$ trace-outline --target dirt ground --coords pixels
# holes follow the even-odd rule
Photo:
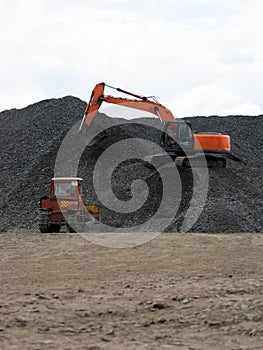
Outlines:
[[[106,248],[89,242],[79,235],[42,234],[34,232],[21,231],[0,234],[1,263],[0,268],[1,283],[0,294],[0,349],[30,349],[34,350],[59,349],[97,350],[102,349],[229,349],[238,350],[263,349],[263,234],[234,234],[230,235],[178,234],[166,233],[143,245],[127,249]]]

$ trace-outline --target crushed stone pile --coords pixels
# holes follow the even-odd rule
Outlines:
[[[1,130],[0,146],[1,154],[1,169],[0,184],[1,188],[0,205],[1,210],[0,227],[12,228],[30,228],[37,229],[38,203],[40,197],[49,193],[49,183],[54,174],[54,169],[57,153],[63,140],[74,124],[78,128],[86,103],[75,97],[69,96],[62,98],[42,101],[19,110],[15,109],[0,112]],[[164,169],[161,175],[153,169],[146,167],[144,161],[137,159],[137,155],[146,152],[151,152],[151,146],[138,139],[135,150],[124,143],[132,137],[159,143],[160,131],[154,127],[160,126],[158,119],[152,118],[134,120],[112,119],[101,113],[94,122],[94,127],[108,127],[107,131],[100,134],[100,140],[94,145],[85,148],[80,160],[77,174],[85,179],[87,186],[88,200],[99,205],[101,209],[101,219],[105,224],[115,227],[131,227],[145,223],[150,217],[156,213],[162,200],[163,186],[161,176],[171,177],[171,169]],[[185,119],[190,121],[195,132],[209,131],[225,133],[231,136],[233,153],[246,162],[245,166],[234,166],[224,169],[209,169],[209,188],[205,205],[201,214],[189,231],[213,233],[228,232],[263,232],[262,194],[263,190],[263,160],[262,145],[263,115],[259,116],[195,117]],[[96,193],[91,175],[98,160],[105,150],[122,140],[122,154],[129,151],[129,159],[122,161],[111,174],[108,166],[104,168],[98,179],[102,184],[102,197],[107,198],[112,190],[117,200],[126,202],[134,198],[132,183],[136,180],[140,179],[146,182],[148,187],[148,198],[139,209],[131,213],[119,213],[104,206]],[[178,172],[183,189],[178,209],[165,231],[183,231],[182,227],[191,201],[193,190],[193,178],[191,169],[183,169]],[[72,155],[79,147],[83,147],[84,136],[74,134],[71,150]],[[70,156],[64,160],[69,165],[58,175],[65,176],[75,175],[76,169],[71,169]],[[111,181],[111,188],[107,187],[102,180],[109,175]],[[145,185],[137,182],[140,192],[145,191]],[[171,215],[169,207],[162,215]],[[148,230],[154,230],[153,226]]]

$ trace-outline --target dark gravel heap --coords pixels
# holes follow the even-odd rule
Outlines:
[[[0,113],[1,127],[1,172],[0,181],[1,187],[0,206],[1,210],[0,227],[15,228],[37,228],[37,215],[39,198],[49,192],[49,182],[54,174],[54,166],[57,153],[61,143],[68,131],[76,122],[80,122],[86,103],[74,97],[68,96],[63,98],[47,100],[31,105],[21,110],[13,109]],[[263,115],[253,117],[241,116],[215,117],[197,117],[189,118],[195,132],[210,131],[226,133],[231,136],[233,153],[246,161],[247,165],[242,167],[232,167],[224,169],[209,169],[209,191],[205,207],[201,215],[190,231],[197,232],[263,232],[262,200],[263,176],[262,168],[263,160],[262,147]],[[127,200],[132,199],[131,184],[133,180],[140,178],[146,181],[149,187],[149,195],[148,199],[141,209],[132,214],[127,215],[115,213],[102,206],[103,210],[102,221],[113,226],[130,226],[142,223],[155,213],[162,196],[162,183],[159,174],[150,169],[145,167],[143,162],[133,159],[120,164],[113,173],[112,182],[112,188],[116,196],[121,200]],[[132,137],[140,137],[159,143],[159,131],[154,128],[140,125],[134,120],[128,122],[124,120],[118,119],[119,126],[111,127],[97,145],[87,147],[81,158],[78,174],[85,178],[89,191],[89,201],[101,204],[96,196],[90,176],[99,155],[113,143]],[[180,230],[180,225],[188,208],[192,193],[192,175],[191,170],[183,169],[180,173],[183,189],[183,195],[179,210],[175,218],[167,229],[171,231]],[[112,119],[102,114],[96,120],[96,124],[111,126]],[[144,121],[153,126],[159,123],[157,119],[150,118]],[[65,174],[60,175],[71,176],[71,169]],[[101,176],[107,176],[106,168]],[[138,141],[138,149],[143,146]],[[83,142],[80,136],[79,143]],[[104,195],[107,196],[107,188]]]

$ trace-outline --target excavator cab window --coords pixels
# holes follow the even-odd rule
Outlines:
[[[179,126],[179,135],[178,140],[180,144],[180,145],[185,146],[191,146],[193,143],[193,138],[192,131],[189,125],[185,123],[180,123]]]

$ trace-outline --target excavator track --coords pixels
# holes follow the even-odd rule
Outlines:
[[[206,153],[206,152],[188,156],[175,156],[174,154],[170,154],[170,156],[174,161],[177,167],[182,168],[202,167],[215,168],[238,167],[242,167],[246,165],[245,161],[244,161],[227,150],[222,152],[214,153]],[[144,159],[146,167],[150,168],[154,168],[158,169],[166,166],[166,165],[169,160],[167,157],[162,154],[157,154],[145,157]]]
[[[205,160],[203,155],[193,155],[195,156],[183,157],[177,157],[175,160],[176,166],[185,168],[198,167],[219,168],[225,168],[227,163],[225,158],[223,157],[212,155],[205,155]]]

